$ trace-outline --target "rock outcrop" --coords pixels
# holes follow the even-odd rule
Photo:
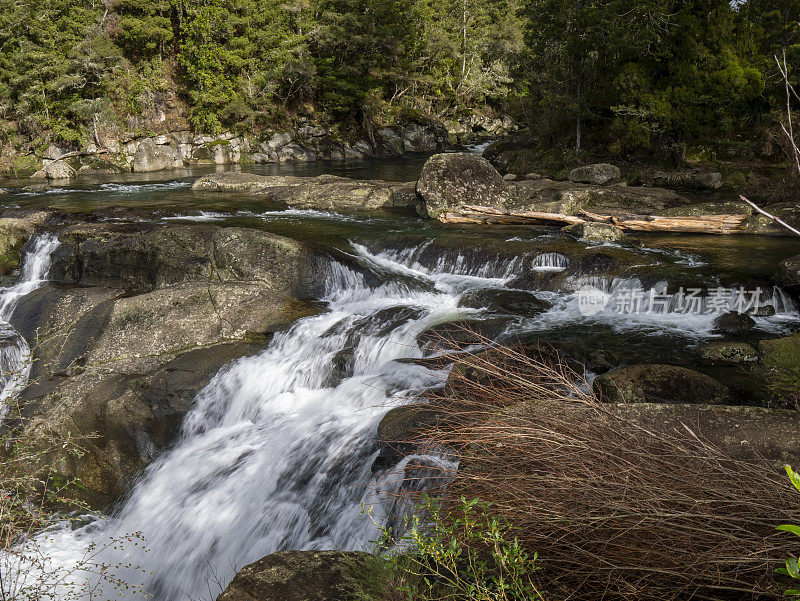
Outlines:
[[[165,170],[183,166],[183,161],[178,150],[168,145],[158,145],[150,137],[140,142],[133,158],[132,167],[133,171],[138,172],[149,172]]]
[[[31,385],[20,396],[29,420],[25,426],[80,438],[86,451],[81,457],[69,455],[55,459],[61,476],[81,481],[73,496],[100,510],[121,496],[137,473],[174,439],[184,414],[190,409],[195,395],[225,364],[241,356],[254,354],[267,343],[273,332],[319,310],[309,302],[321,292],[324,279],[320,271],[328,259],[305,244],[257,230],[200,226],[157,227],[138,224],[79,224],[61,230],[62,252],[54,257],[53,276],[65,283],[45,286],[21,300],[10,320],[35,351]]]
[[[315,177],[265,176],[243,173],[226,172],[201,177],[194,183],[193,189],[197,191],[258,195],[271,202],[297,208],[309,208],[325,210],[356,211],[365,211],[395,209],[413,210],[416,205],[416,197],[413,183],[401,183],[372,180],[356,180],[329,175]]]
[[[800,255],[788,259],[780,263],[776,279],[780,285],[800,292]]]
[[[726,386],[706,375],[681,367],[665,365],[640,365],[621,368],[600,376],[595,380],[594,389],[604,401],[612,403],[662,403],[685,404],[723,404],[729,400],[729,392]]]
[[[463,204],[470,204],[503,208],[509,198],[509,187],[494,167],[484,158],[468,153],[436,154],[428,160],[417,183],[417,192],[423,203],[417,208],[421,217],[436,218],[448,212],[457,212]]]

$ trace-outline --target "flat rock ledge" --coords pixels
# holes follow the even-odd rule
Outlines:
[[[394,209],[404,209],[413,210],[416,206],[415,182],[389,182],[377,180],[357,180],[329,175],[314,177],[276,176],[265,176],[247,173],[223,172],[200,177],[192,186],[195,191],[257,195],[274,202],[296,208],[309,209],[355,211],[364,211]]]

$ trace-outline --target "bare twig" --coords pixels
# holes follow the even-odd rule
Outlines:
[[[740,194],[740,199],[745,202],[758,212],[773,220],[777,223],[784,227],[796,235],[800,236],[800,231],[791,226],[781,219],[776,216],[769,213],[762,209],[744,196]]]

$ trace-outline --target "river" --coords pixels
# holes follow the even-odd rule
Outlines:
[[[49,569],[66,576],[92,549],[122,580],[140,585],[158,601],[213,599],[241,567],[274,551],[290,549],[369,549],[379,533],[361,509],[370,505],[379,524],[392,510],[401,469],[372,475],[377,423],[391,407],[408,402],[418,391],[442,385],[447,374],[407,361],[437,352],[419,334],[440,324],[460,320],[494,338],[507,341],[536,339],[565,344],[584,356],[598,356],[615,365],[659,362],[686,365],[726,381],[737,391],[739,402],[752,402],[746,376],[737,367],[706,367],[697,361],[698,345],[719,338],[712,321],[737,301],[738,290],[761,291],[761,303],[773,307],[743,339],[752,343],[799,329],[800,316],[793,301],[769,282],[778,262],[800,252],[800,241],[781,238],[640,235],[624,245],[586,243],[569,238],[553,228],[445,226],[408,215],[344,215],[319,211],[273,209],[251,199],[192,192],[189,184],[201,171],[108,181],[92,180],[42,193],[13,192],[2,199],[5,207],[50,207],[82,213],[122,206],[135,211],[123,217],[168,224],[199,223],[256,228],[334,248],[349,255],[359,269],[331,260],[325,272],[324,313],[302,319],[278,334],[262,352],[226,366],[197,397],[174,446],[152,463],[113,514],[62,522],[36,538]],[[304,175],[326,172],[361,178],[414,179],[426,157],[407,160],[352,164],[324,163],[264,168],[259,172]],[[633,290],[642,290],[643,305],[637,312],[607,309],[588,316],[578,303],[587,285],[613,301]],[[45,236],[28,248],[29,264],[38,260],[39,271],[21,278],[42,285],[42,266],[57,243]],[[675,298],[681,290],[702,289],[705,300],[699,311],[686,311]],[[105,540],[121,540],[140,531],[146,547],[105,548]],[[710,307],[711,291],[726,291],[729,307]],[[670,294],[670,301],[657,308],[652,299]],[[73,572],[67,579],[77,582],[93,576]],[[34,578],[34,566],[22,566]],[[119,219],[112,211],[103,219]]]

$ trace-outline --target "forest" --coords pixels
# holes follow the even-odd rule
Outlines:
[[[735,145],[768,129],[785,106],[785,88],[775,57],[800,66],[800,1],[650,0],[81,0],[2,0],[0,19],[0,134],[6,146],[41,148],[53,143],[76,148],[87,142],[99,124],[145,135],[155,113],[173,114],[192,131],[213,134],[227,129],[247,135],[277,129],[302,114],[318,124],[345,123],[357,128],[370,120],[389,125],[410,118],[455,119],[471,111],[490,111],[514,117],[547,144],[578,149],[600,145],[621,154],[643,153],[685,142],[722,142]]]

